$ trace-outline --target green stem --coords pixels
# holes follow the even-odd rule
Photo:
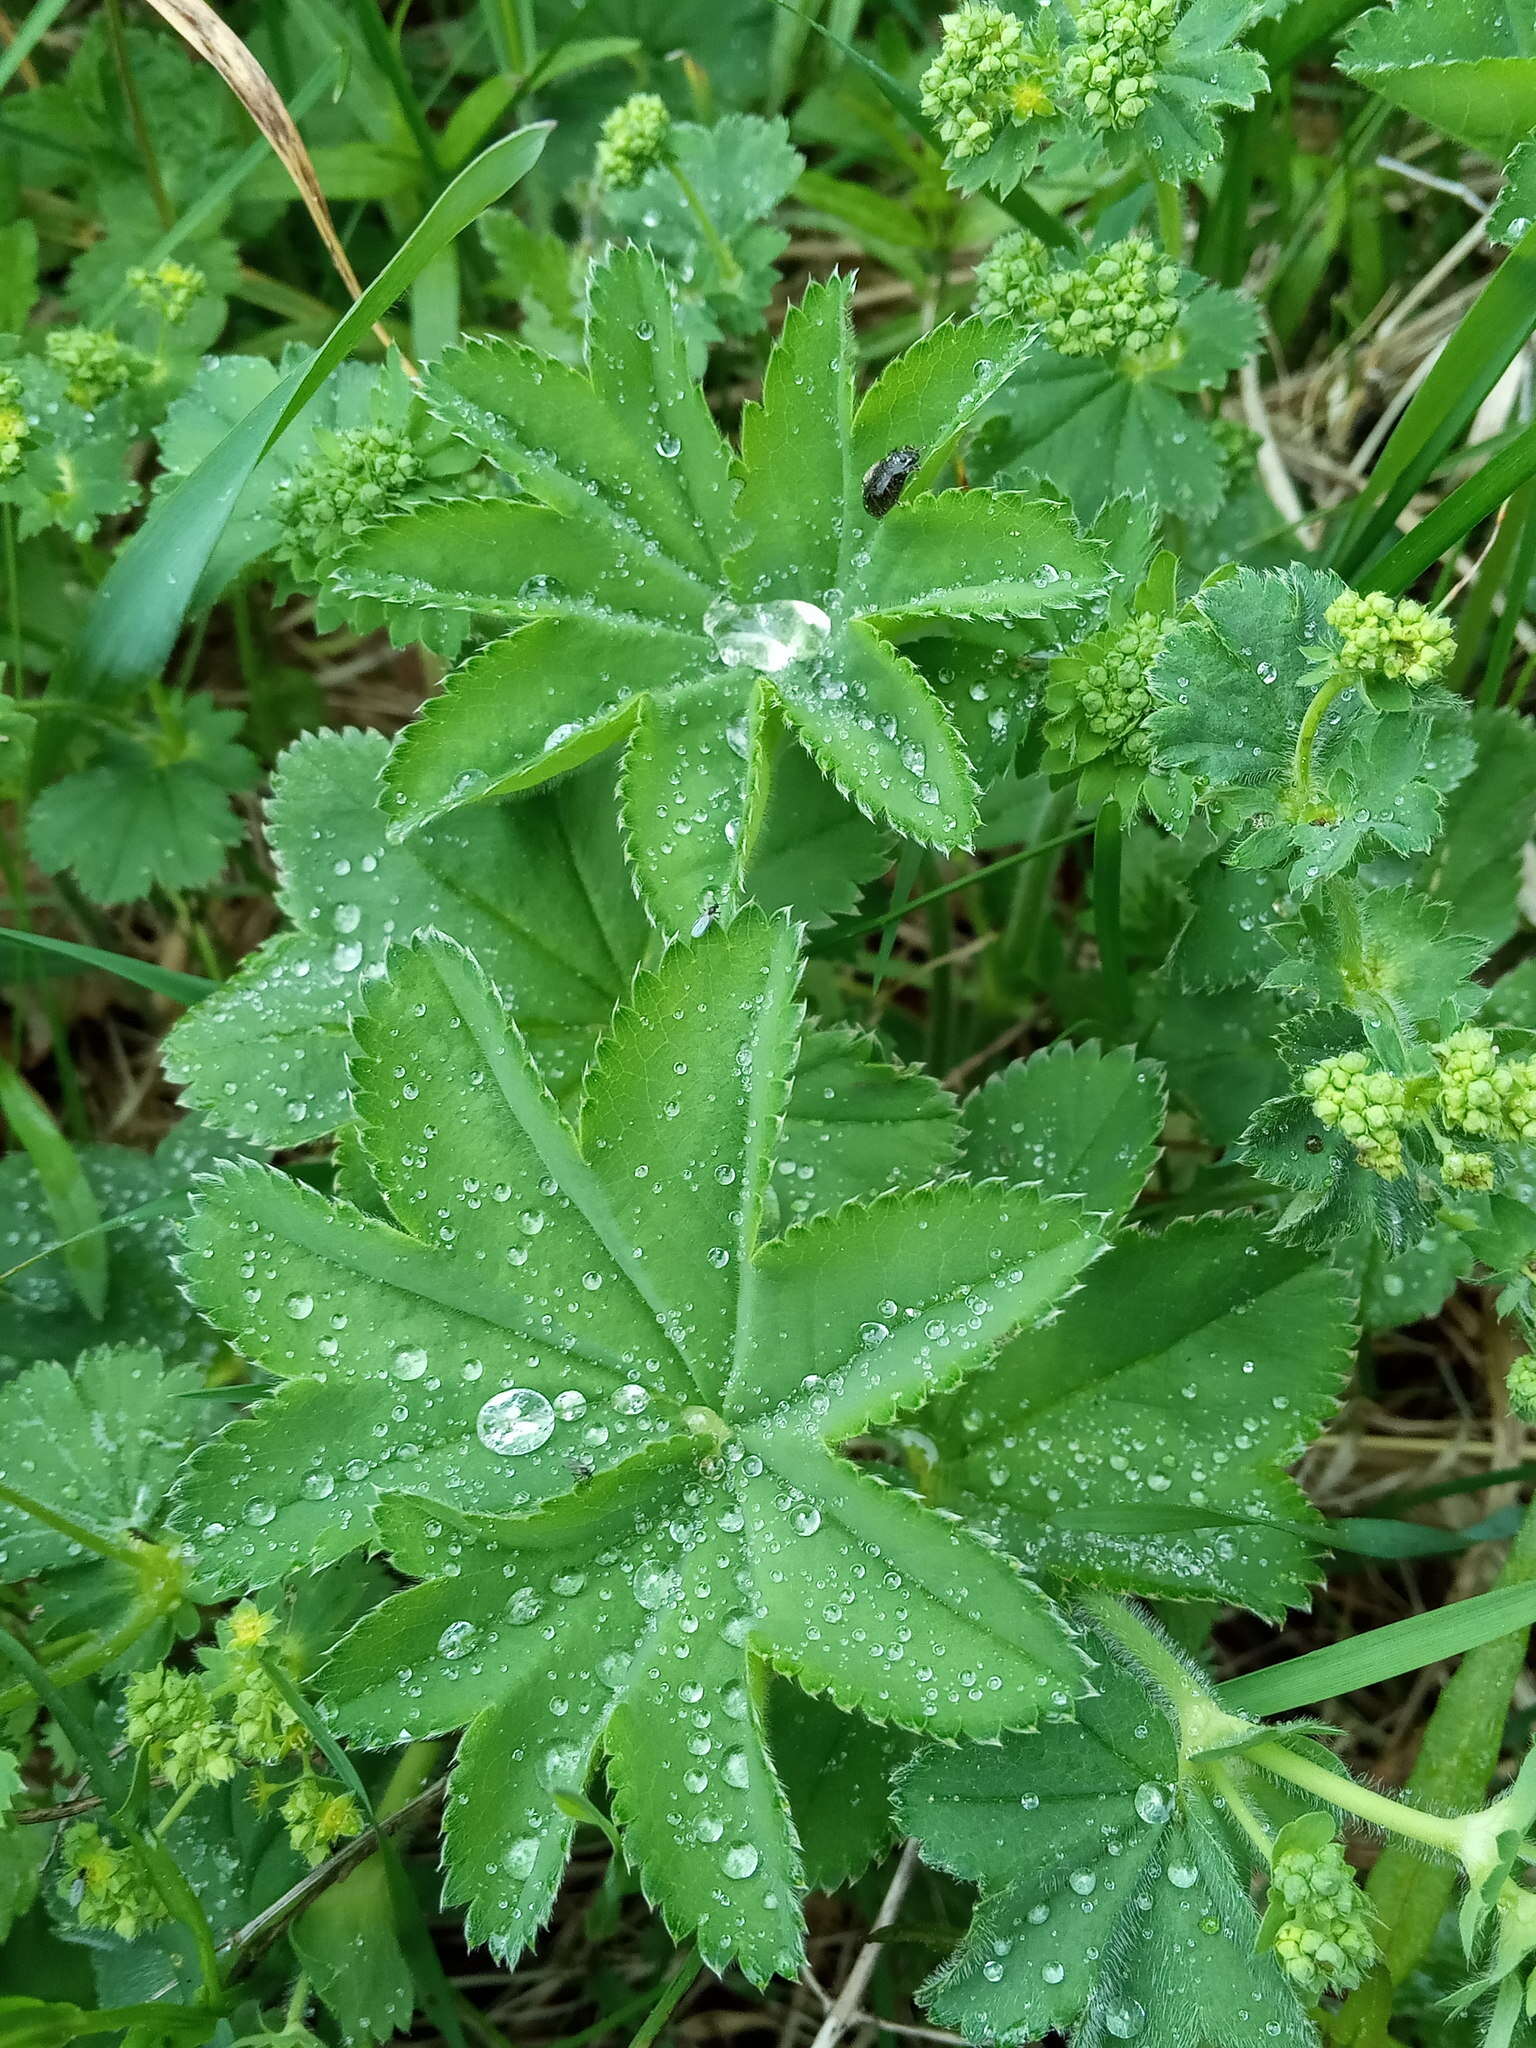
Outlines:
[[[1155,178],[1154,183],[1159,231],[1165,252],[1173,261],[1181,261],[1183,250],[1183,219],[1180,187],[1177,183]]]
[[[1246,1761],[1318,1798],[1325,1805],[1339,1808],[1391,1835],[1404,1837],[1436,1852],[1459,1860],[1466,1837],[1466,1816],[1441,1816],[1407,1806],[1274,1741],[1258,1744],[1244,1752]]]
[[[179,1604],[181,1596],[179,1586],[173,1598],[168,1597],[168,1587],[164,1586],[132,1602],[122,1623],[110,1635],[92,1634],[52,1665],[36,1664],[53,1687],[71,1686],[113,1663]],[[26,1684],[0,1690],[0,1715],[26,1705],[30,1691],[37,1688]]]
[[[1034,979],[1042,934],[1059,860],[1053,859],[1034,863],[1021,878],[1000,945],[1001,965],[1015,985],[1028,987]],[[1053,795],[1041,823],[1044,835],[1029,852],[1058,850],[1078,834],[1064,829],[1077,810],[1075,791],[1061,790]]]
[[[703,1961],[696,1951],[684,1955],[667,1981],[655,2004],[633,2037],[630,2048],[650,2048],[676,2007],[702,1971]]]
[[[0,1501],[52,1529],[80,1548],[126,1564],[138,1571],[142,1569],[147,1546],[132,1540],[120,1542],[91,1529],[4,1482],[0,1482]]]
[[[7,625],[11,650],[10,692],[19,700],[23,691],[24,651],[16,527],[15,507],[7,503],[0,511],[0,537],[3,541]]]
[[[1094,931],[1100,958],[1107,1017],[1122,1032],[1128,1025],[1131,1008],[1121,921],[1121,880],[1123,837],[1123,823],[1120,804],[1112,798],[1101,802],[1094,829],[1093,874]]]
[[[1341,669],[1330,673],[1314,695],[1303,717],[1297,737],[1291,778],[1293,788],[1304,803],[1310,796],[1312,785],[1312,768],[1316,737],[1324,717],[1336,698],[1352,685],[1354,678],[1349,671]]]
[[[1499,1756],[1513,1690],[1525,1663],[1530,1630],[1522,1629],[1469,1650],[1442,1690],[1427,1723],[1408,1789],[1419,1801],[1441,1807],[1464,1807],[1483,1797]],[[1380,1923],[1381,1964],[1348,2000],[1334,2021],[1334,2039],[1353,2048],[1386,2048],[1394,1990],[1422,1961],[1455,1891],[1455,1873],[1447,1867],[1427,1865],[1413,1850],[1390,1843],[1377,1860],[1366,1888]],[[1536,1504],[1528,1507],[1497,1582],[1510,1587],[1536,1580]]]
[[[7,1631],[0,1627],[0,1661],[9,1662],[22,1677],[22,1703],[30,1693],[42,1703],[71,1744],[100,1796],[108,1803],[107,1823],[140,1854],[152,1883],[171,1915],[182,1923],[193,1937],[202,1983],[202,2002],[213,2007],[223,2003],[223,1986],[214,1934],[198,1898],[161,1842],[123,1817],[119,1803],[120,1777],[89,1723],[76,1710],[63,1691],[62,1670],[46,1671],[28,1649]]]
[[[138,93],[127,51],[120,0],[107,0],[106,21],[116,70],[141,160],[147,186],[163,229],[168,231],[175,225],[176,213],[164,186],[152,138]]]
[[[1204,1766],[1204,1774],[1225,1801],[1228,1811],[1254,1845],[1264,1866],[1268,1868],[1272,1862],[1274,1838],[1238,1784],[1228,1764],[1219,1760],[1210,1760]]]
[[[741,268],[733,253],[721,237],[703,204],[695,187],[673,157],[669,155],[666,160],[667,168],[682,194],[699,227],[701,234],[717,263],[723,289],[732,293],[740,287],[742,280]]]
[[[1087,835],[1093,827],[1085,825],[1036,842],[1002,858],[971,869],[921,894],[905,899],[898,908],[847,926],[838,926],[828,934],[829,941],[839,943],[877,931],[957,892],[985,882],[993,877],[1029,862],[1046,853],[1055,851]]]

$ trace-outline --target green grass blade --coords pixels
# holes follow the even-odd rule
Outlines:
[[[218,984],[201,977],[159,967],[152,963],[43,934],[12,928],[0,929],[0,979],[5,978],[6,947],[15,946],[46,955],[59,964],[55,971],[62,973],[90,971],[104,971],[188,1007],[214,991]]]
[[[0,92],[4,89],[65,10],[69,0],[37,0],[6,49],[0,53]]]
[[[1479,522],[1491,515],[1518,488],[1536,473],[1536,425],[1534,421],[1400,540],[1358,579],[1363,588],[1381,590],[1396,597],[1443,557],[1447,556]]]
[[[102,1239],[100,1209],[77,1156],[38,1095],[7,1060],[0,1058],[0,1109],[15,1139],[29,1154],[64,1245],[60,1249],[77,1293],[88,1314],[99,1322],[105,1309],[108,1272],[106,1247]]]
[[[356,303],[337,324],[308,367],[296,370],[250,411],[173,493],[158,503],[119,556],[97,595],[77,656],[78,687],[103,694],[128,690],[163,669],[181,624],[197,596],[204,571],[248,477],[271,446],[314,397],[333,370],[438,253],[527,173],[543,151],[550,124],[538,124],[515,132],[484,151],[455,178]]]
[[[1259,1716],[1280,1714],[1383,1682],[1471,1649],[1536,1622],[1536,1583],[1508,1586],[1422,1614],[1228,1682],[1217,1688],[1222,1704],[1233,1711]]]
[[[1383,449],[1366,488],[1336,540],[1332,563],[1344,576],[1352,578],[1390,536],[1397,515],[1465,432],[1480,406],[1536,327],[1536,228],[1531,227],[1492,276],[1458,326]]]

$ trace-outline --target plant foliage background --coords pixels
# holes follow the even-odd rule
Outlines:
[[[1053,2043],[1079,2048],[1531,2048],[1536,2039],[1536,1779],[1530,1759],[1536,1394],[1536,985],[1532,985],[1536,515],[1536,31],[1521,0],[968,0],[945,15],[896,0],[424,0],[387,12],[364,0],[38,0],[0,25],[0,985],[0,2043],[368,2048],[369,2043]]]

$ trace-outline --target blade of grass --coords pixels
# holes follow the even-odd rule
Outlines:
[[[101,1235],[101,1211],[78,1157],[38,1095],[7,1060],[0,1058],[0,1109],[17,1143],[28,1153],[63,1243],[60,1249],[78,1297],[92,1319],[100,1322],[105,1310],[108,1272],[106,1248]]]
[[[37,46],[65,11],[70,0],[37,0],[5,50],[0,53],[0,91],[4,90]]]
[[[310,364],[296,369],[238,423],[174,492],[155,504],[145,522],[121,552],[97,594],[77,655],[76,681],[82,690],[126,692],[163,669],[188,610],[200,595],[208,602],[216,593],[199,590],[206,566],[251,472],[377,318],[404,292],[430,259],[527,173],[542,152],[549,130],[547,122],[520,130],[489,147],[455,178],[356,303],[337,324]]]
[[[60,972],[102,971],[111,974],[188,1007],[214,991],[219,984],[201,977],[170,970],[127,956],[33,932],[0,927],[0,977],[3,977],[5,947],[14,945],[50,956],[61,962]]]
[[[1351,579],[1389,537],[1399,513],[1469,426],[1481,404],[1536,328],[1536,229],[1533,225],[1509,253],[1464,316],[1406,410],[1376,462],[1369,482],[1336,540],[1331,563]]]
[[[1536,421],[1531,424],[1453,492],[1368,569],[1355,576],[1360,587],[1397,596],[1454,549],[1477,524],[1498,510],[1507,498],[1536,473]]]
[[[1443,1659],[1459,1655],[1536,1622],[1536,1583],[1507,1586],[1412,1617],[1223,1683],[1216,1689],[1223,1705],[1235,1711],[1266,1718],[1384,1682]]]

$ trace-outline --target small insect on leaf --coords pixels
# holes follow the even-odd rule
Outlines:
[[[916,471],[922,459],[922,451],[911,445],[903,445],[893,450],[870,466],[863,479],[862,492],[865,511],[875,518],[883,518],[897,503],[906,485]]]

